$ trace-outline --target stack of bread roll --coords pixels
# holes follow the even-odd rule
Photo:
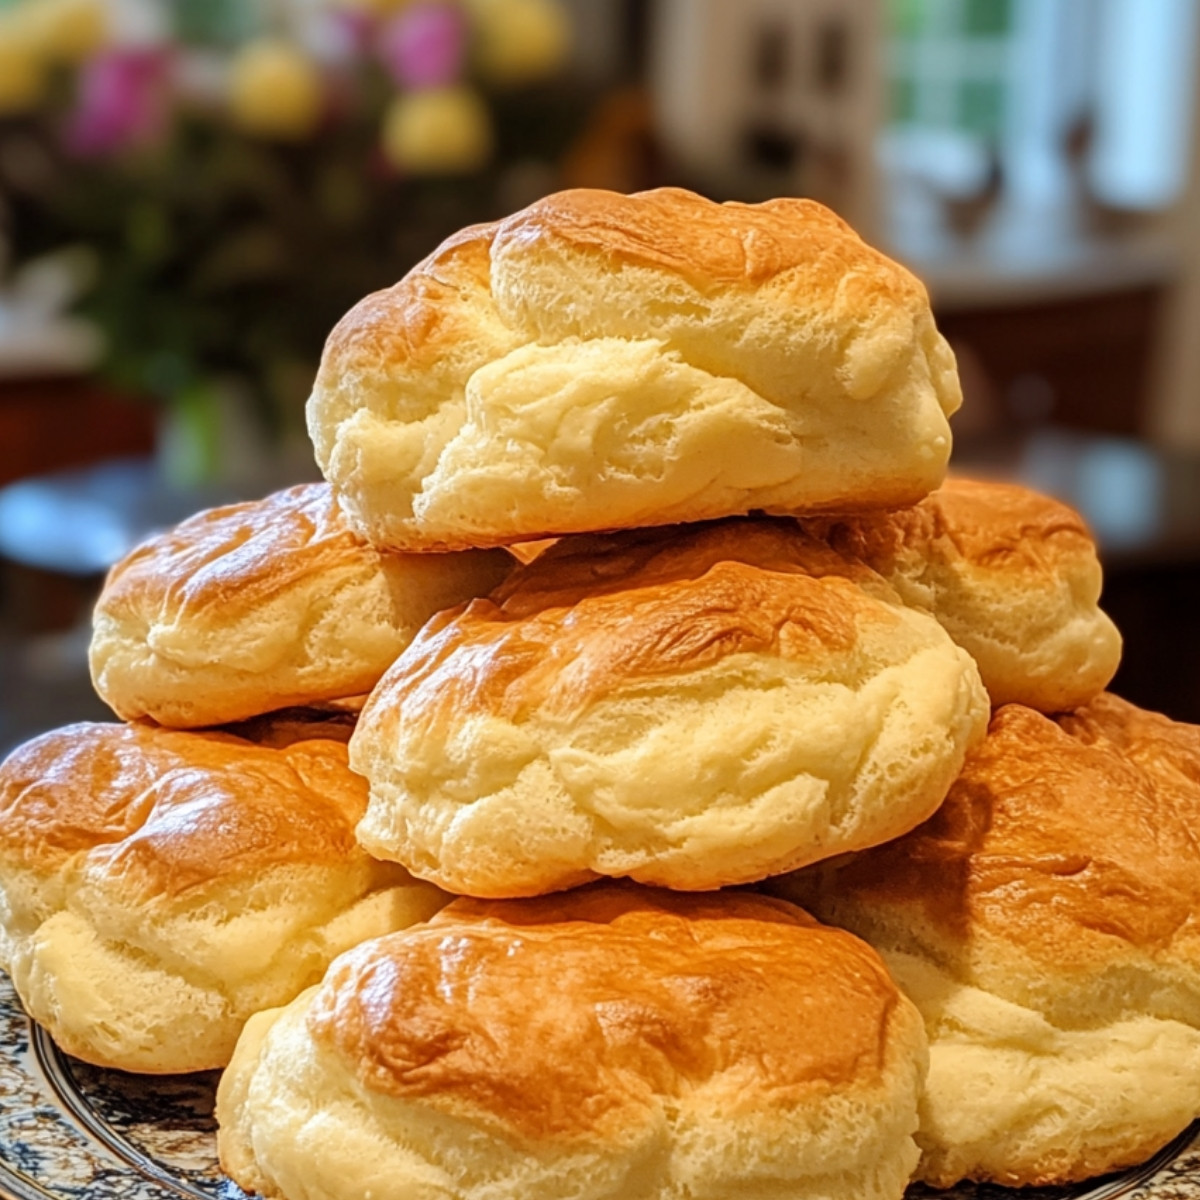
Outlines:
[[[217,1097],[222,1164],[244,1190],[289,1200],[638,1200],[899,1198],[909,1182],[1063,1183],[1136,1163],[1200,1116],[1200,732],[1107,695],[1121,639],[1098,605],[1101,572],[1087,528],[1061,503],[1011,484],[946,478],[958,376],[921,284],[814,202],[718,205],[674,189],[633,196],[571,191],[451,238],[395,286],[362,300],[329,335],[308,416],[325,483],[194,516],[114,567],[96,609],[92,677],[124,724],[72,726],[29,742],[0,767],[0,957],[29,1011],[71,1053],[122,1070],[183,1071],[228,1065]]]

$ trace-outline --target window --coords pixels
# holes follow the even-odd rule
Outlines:
[[[1095,199],[1115,207],[1158,209],[1177,199],[1187,175],[1198,0],[890,0],[890,163],[930,177],[945,193],[969,193],[989,180],[988,163],[998,163],[1006,190],[1017,199],[1043,203],[1065,198],[1069,188],[1068,143],[1088,144],[1085,176]]]

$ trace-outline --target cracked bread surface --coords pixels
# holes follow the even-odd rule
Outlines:
[[[243,1188],[284,1200],[330,1200],[352,1193],[384,1200],[522,1197],[526,1200],[695,1200],[718,1197],[900,1200],[916,1157],[911,1134],[926,1051],[919,1019],[868,946],[780,901],[737,891],[712,898],[607,883],[541,899],[507,903],[456,900],[425,926],[364,944],[336,961],[319,988],[250,1022],[217,1094],[221,1164]]]
[[[885,577],[909,605],[928,611],[976,661],[994,707],[1016,702],[1049,713],[1069,711],[1092,700],[1107,687],[1119,666],[1123,639],[1112,621],[1099,606],[1103,573],[1094,540],[1078,512],[1049,496],[1016,483],[951,476],[942,486],[912,508],[886,513],[863,513],[802,521],[805,530],[851,557],[861,559]]]
[[[962,402],[953,354],[935,327],[924,286],[906,270],[866,244],[839,218],[812,200],[716,204],[678,188],[631,195],[584,189],[552,194],[504,220],[464,230],[450,238],[395,286],[362,299],[331,331],[308,407],[308,421],[319,464],[362,534],[377,545],[410,550],[496,545],[562,534],[675,523],[749,513],[892,507],[916,502],[943,479],[952,441],[947,418]]]
[[[497,551],[418,555],[385,554],[366,544],[345,518],[326,483],[302,484],[257,500],[204,511],[143,543],[111,568],[95,607],[89,661],[96,692],[125,720],[148,718],[169,728],[218,726],[287,707],[341,700],[367,693],[424,622],[437,611],[491,590],[514,564],[510,555]]]
[[[986,742],[972,754],[936,816],[903,838],[833,865],[772,883],[780,892],[874,944],[925,1017],[930,1039],[931,1063],[918,1140],[924,1150],[918,1176],[938,1187],[966,1178],[1015,1186],[1065,1183],[1137,1164],[1189,1125],[1200,1106],[1200,727],[1172,721],[1105,693],[1088,705],[1053,719],[1016,704],[996,710]]]
[[[18,747],[0,767],[0,966],[8,972],[26,1009],[66,1051],[101,1066],[155,1073],[201,1070],[225,1065],[246,1019],[254,1012],[284,1002],[318,979],[333,956],[363,939],[431,916],[446,898],[395,865],[374,862],[356,846],[352,830],[366,803],[365,784],[348,769],[345,743],[316,737],[294,739],[279,749],[226,734],[171,731],[151,726],[96,723],[67,726]]]
[[[427,625],[371,694],[351,740],[351,765],[370,780],[371,799],[357,836],[365,847],[460,895],[526,897],[613,875],[682,890],[705,890],[755,880],[898,835],[927,817],[940,803],[987,720],[987,700],[974,663],[929,615],[906,608],[879,575],[805,536],[792,521],[735,521],[560,542],[514,574],[491,597],[441,614]]]

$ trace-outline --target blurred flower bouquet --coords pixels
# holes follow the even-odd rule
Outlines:
[[[303,403],[327,331],[360,296],[394,281],[443,237],[465,223],[490,218],[554,186],[554,165],[583,117],[583,101],[559,77],[569,48],[567,20],[553,0],[175,0],[0,0],[0,226],[13,272],[53,251],[75,276],[79,308],[96,322],[104,342],[103,370],[121,389],[164,403],[194,431],[192,473],[204,474],[217,454],[216,416],[231,395],[279,439],[301,428]]]

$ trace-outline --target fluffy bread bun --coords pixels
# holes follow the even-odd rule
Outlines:
[[[1200,727],[1178,724],[1105,694],[1076,714],[1053,721],[1027,708],[1006,705],[995,713],[986,743],[972,755],[944,805],[932,819],[905,837],[832,867],[774,883],[827,919],[861,935],[877,948],[925,1018],[932,1052],[918,1138],[924,1154],[917,1176],[940,1188],[965,1178],[1014,1186],[1061,1184],[1137,1164],[1188,1126],[1200,1108]]]
[[[976,661],[994,707],[1015,702],[1049,713],[1068,711],[1090,701],[1108,686],[1120,663],[1122,637],[1098,604],[1103,576],[1094,541],[1079,514],[1057,500],[1014,483],[951,478],[916,506],[905,510],[805,521],[805,529],[844,553],[861,559],[884,576],[907,604],[929,611]]]
[[[541,900],[507,903],[455,901],[427,925],[364,944],[335,961],[323,983],[282,1010],[261,1014],[250,1022],[217,1094],[221,1165],[243,1189],[281,1200],[338,1200],[351,1195],[383,1200],[583,1200],[697,1200],[701,1197],[900,1200],[917,1155],[911,1139],[926,1051],[920,1021],[868,947],[846,934],[820,926],[795,907],[763,897],[659,895],[610,885]]]
[[[112,568],[96,606],[89,664],[96,690],[118,715],[128,720],[146,717],[171,728],[214,726],[285,707],[366,694],[419,628],[435,612],[491,590],[514,564],[509,556],[498,551],[424,556],[381,554],[365,543],[344,518],[326,484],[305,484],[250,502],[208,510],[145,542]]]
[[[989,705],[974,663],[930,616],[904,607],[879,575],[806,537],[792,521],[737,521],[560,542],[512,575],[490,598],[435,616],[392,667],[367,701],[351,741],[351,765],[371,781],[371,802],[357,833],[363,846],[458,894],[492,897],[536,895],[612,875],[691,892],[748,882],[897,836],[923,820],[941,803],[970,746],[985,731]]]
[[[293,736],[274,749],[221,733],[184,733],[145,725],[79,724],[48,733],[20,747],[0,767],[0,966],[8,972],[26,1009],[68,1053],[102,1066],[142,1072],[185,1072],[224,1066],[246,1019],[256,1011],[284,1003],[318,980],[334,956],[363,940],[427,918],[447,899],[394,865],[374,862],[355,845],[352,830],[365,805],[365,785],[348,768],[344,742]]]
[[[548,196],[503,221],[467,229],[447,240],[394,287],[366,297],[329,334],[307,419],[319,463],[352,519],[371,542],[403,551],[488,546],[560,534],[667,524],[749,513],[903,506],[917,501],[942,480],[952,443],[947,418],[962,402],[953,355],[934,325],[925,288],[912,274],[865,244],[841,219],[809,199],[717,204],[683,190],[664,189],[633,195],[581,189]]]

